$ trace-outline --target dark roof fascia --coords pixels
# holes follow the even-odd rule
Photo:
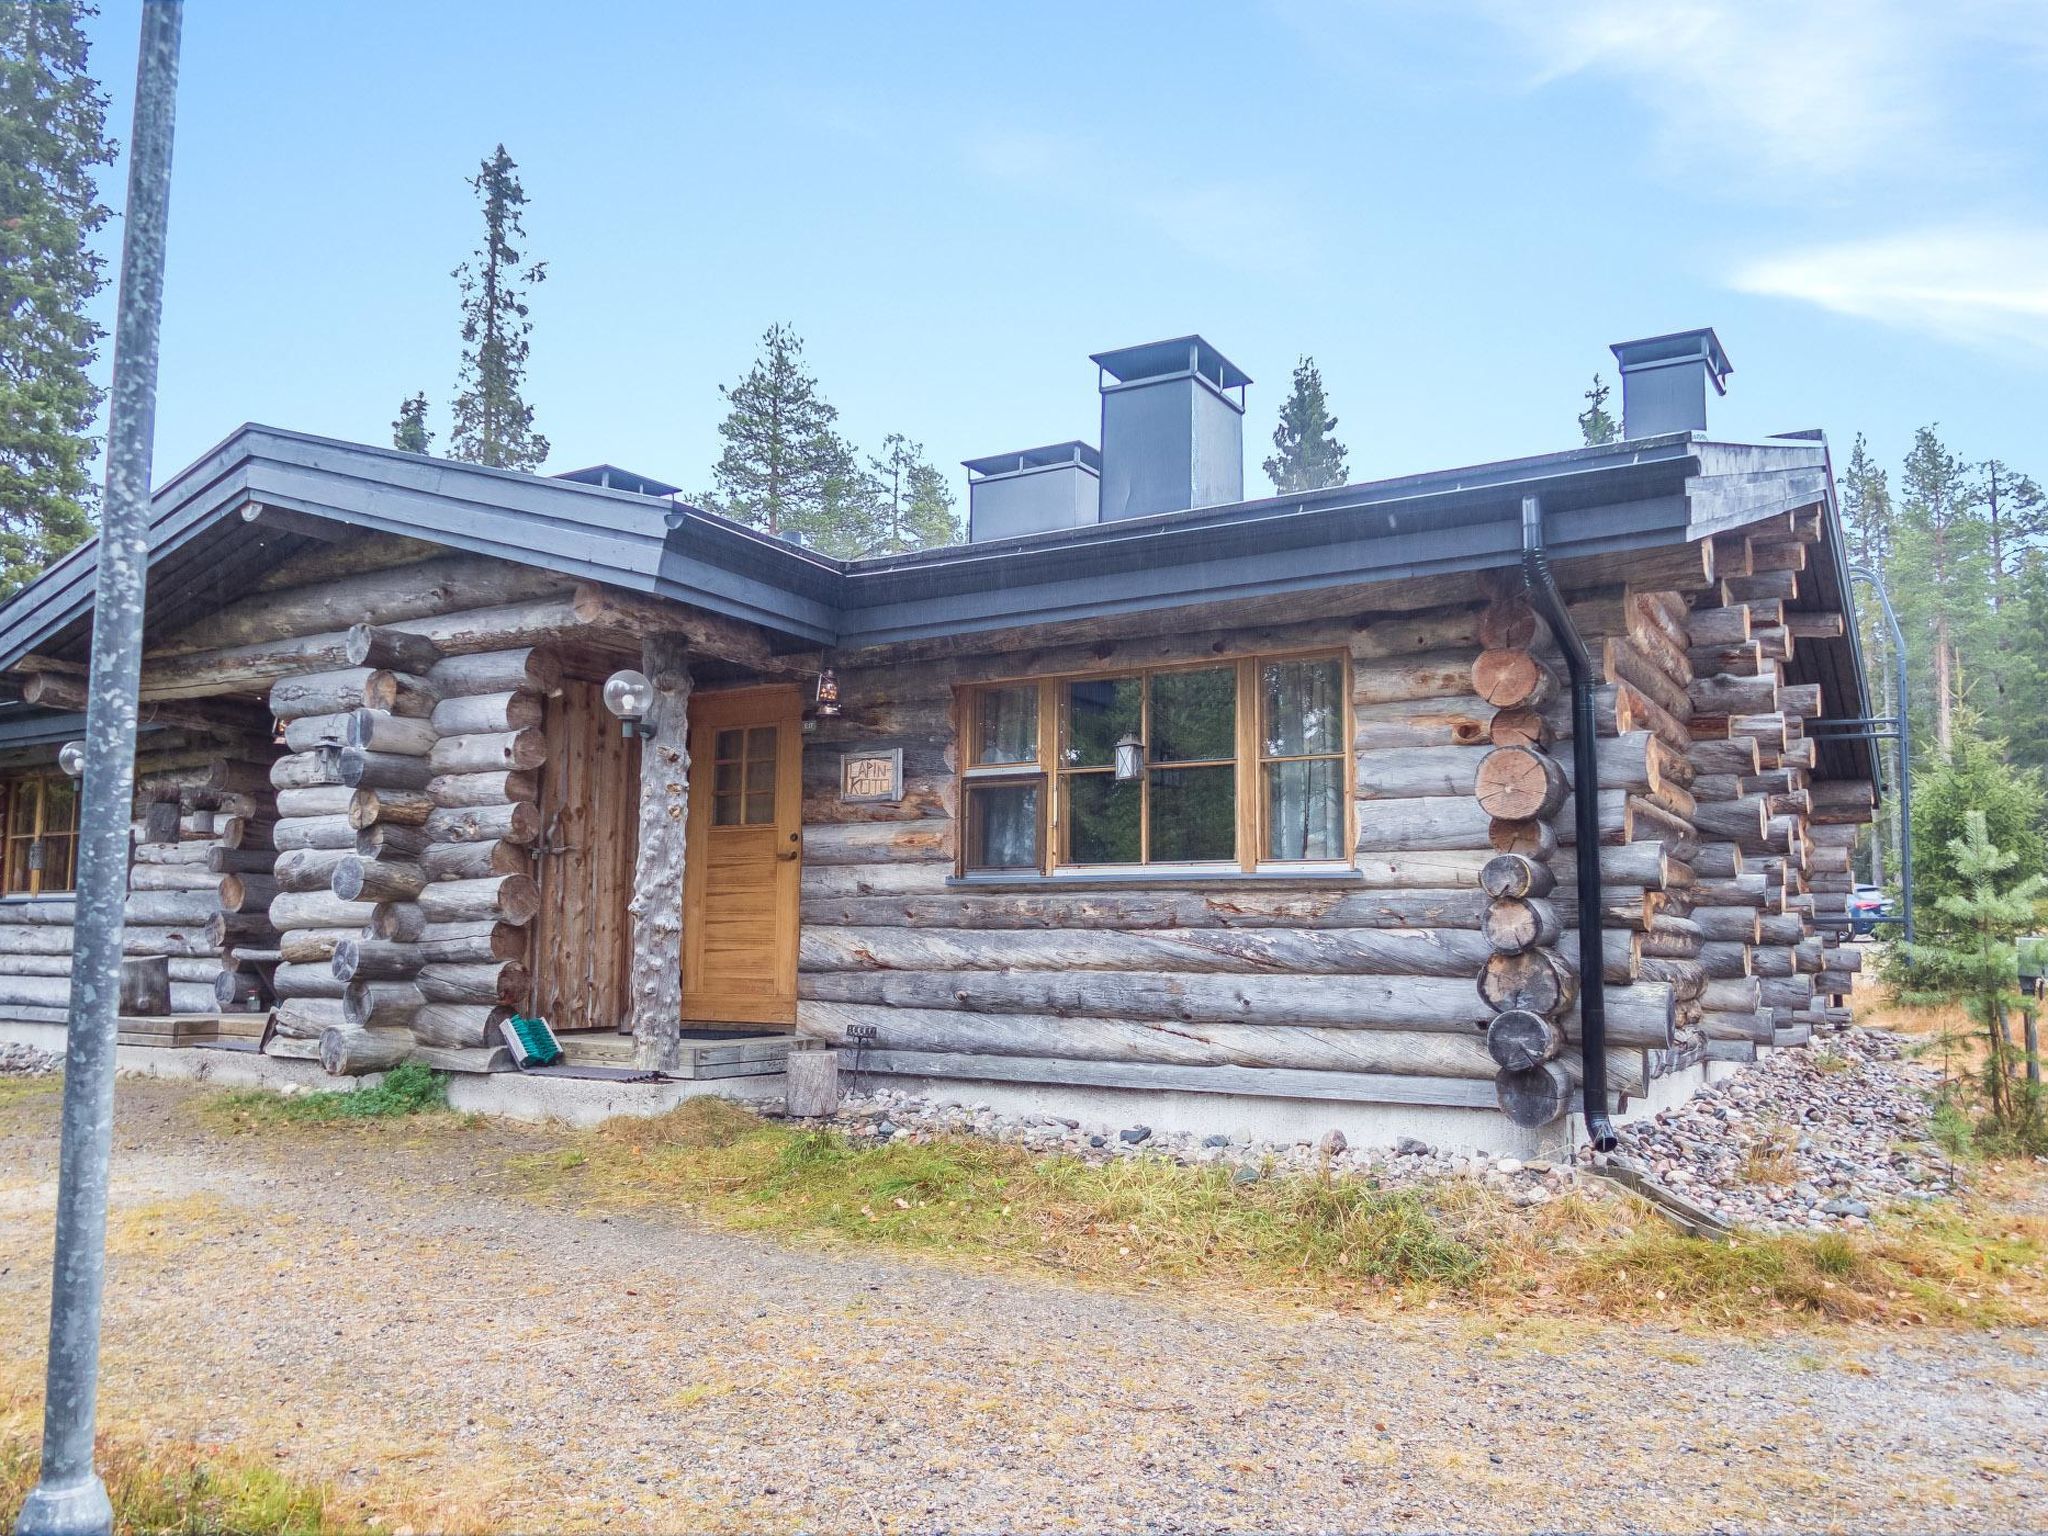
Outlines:
[[[66,742],[84,738],[87,718],[83,713],[54,713],[16,704],[0,706],[0,749],[13,749],[45,745],[60,746]]]
[[[856,564],[849,568],[839,644],[847,648],[1185,604],[1495,568],[1520,559],[1520,500],[1533,493],[1545,501],[1559,555],[1596,555],[1682,540],[1687,524],[1686,483],[1696,465],[1691,438],[1679,434],[1640,443],[1345,487],[1308,497],[1281,497]]]

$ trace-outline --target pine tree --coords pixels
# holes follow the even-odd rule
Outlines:
[[[522,269],[520,249],[526,238],[520,210],[528,203],[514,163],[502,143],[468,183],[483,203],[485,234],[475,258],[454,270],[462,296],[464,346],[450,440],[450,456],[489,467],[536,470],[548,455],[549,442],[533,430],[534,409],[522,398],[531,327],[526,291],[545,280],[545,263],[535,261]]]
[[[1577,419],[1585,446],[1600,446],[1614,442],[1619,437],[1619,425],[1605,407],[1612,391],[1597,372],[1583,398],[1588,402],[1586,410],[1579,414]]]
[[[1313,359],[1302,355],[1294,369],[1291,392],[1281,408],[1273,439],[1276,453],[1264,461],[1263,468],[1279,493],[1286,494],[1312,491],[1344,484],[1347,476],[1346,449],[1333,435],[1339,422],[1329,412],[1323,382]]]
[[[875,489],[875,535],[866,555],[896,554],[923,548],[940,547],[960,542],[963,534],[955,511],[955,499],[942,474],[925,459],[923,447],[900,434],[889,434],[883,441],[881,454],[869,458],[868,471]]]
[[[2020,1077],[2008,1025],[2008,1009],[2019,1000],[2017,939],[2038,923],[2037,905],[2048,893],[2048,876],[1993,840],[1984,810],[1966,810],[1962,835],[1949,840],[1943,854],[1955,873],[1955,886],[1935,903],[1935,937],[1907,947],[1896,969],[1906,1000],[1922,1004],[1961,1002],[1981,1033],[1986,1050],[1982,1079],[1986,1116],[1983,1128],[1998,1142],[2027,1153],[2048,1149],[2048,1125],[2044,1125],[2039,1088]]]
[[[86,306],[105,285],[104,262],[88,242],[112,215],[99,198],[93,167],[111,163],[115,150],[104,134],[107,99],[87,69],[88,48],[80,20],[97,12],[82,0],[12,0],[0,8],[0,594],[13,589],[88,536],[95,511],[93,425],[103,393],[90,377],[104,332],[86,315]]]
[[[2007,713],[2013,699],[2017,673],[2043,644],[2041,632],[2012,622],[2020,616],[2012,607],[2024,556],[2048,530],[2048,500],[2037,481],[1994,458],[1979,466],[1992,611],[1992,630],[1985,666],[1990,675],[1993,710],[2005,730],[2014,728]]]
[[[2048,648],[2040,638],[2048,635],[2048,549],[2028,549],[2018,561],[2012,596],[2001,616],[2007,633],[2020,639],[2009,655],[2006,701],[1999,725],[2010,734],[2009,756],[2015,768],[2048,774]]]
[[[1963,662],[1983,654],[1982,641],[1990,612],[1986,525],[1980,514],[1981,496],[1964,462],[1941,443],[1936,425],[1920,428],[1902,469],[1896,549],[1891,565],[1893,598],[1909,620],[1908,634],[1924,638],[1925,645],[1915,645],[1918,692],[1932,718],[1935,749],[1946,758],[1956,736],[1956,714],[1968,682]],[[1926,654],[1926,666],[1917,665],[1919,654]]]
[[[718,429],[725,446],[714,470],[716,489],[710,500],[712,509],[775,536],[798,538],[807,545],[835,554],[856,553],[873,540],[874,490],[850,446],[836,430],[837,411],[820,395],[816,378],[805,367],[802,341],[789,326],[776,324],[763,333],[761,353],[744,378],[720,391],[729,408]]]
[[[427,425],[427,400],[422,391],[403,402],[398,416],[393,423],[393,445],[400,450],[423,455],[430,453],[433,435]]]

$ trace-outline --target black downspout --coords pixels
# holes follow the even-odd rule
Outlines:
[[[1522,568],[1527,592],[1547,622],[1566,662],[1572,699],[1579,964],[1580,1045],[1583,1068],[1583,1109],[1588,1139],[1596,1151],[1612,1151],[1618,1142],[1607,1108],[1606,1032],[1604,993],[1597,736],[1594,671],[1590,657],[1567,612],[1545,552],[1542,508],[1537,496],[1522,498]]]

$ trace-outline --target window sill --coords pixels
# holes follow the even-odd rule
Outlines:
[[[946,888],[1045,892],[1066,889],[1178,889],[1255,886],[1292,886],[1345,887],[1365,885],[1363,874],[1354,867],[1265,868],[1254,871],[1190,870],[1178,873],[1147,870],[1058,873],[987,873],[950,876],[945,882]]]

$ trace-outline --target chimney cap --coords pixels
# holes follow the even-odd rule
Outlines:
[[[1253,380],[1199,335],[1190,335],[1092,354],[1091,360],[1120,384],[1195,373],[1220,389],[1247,387]]]
[[[970,475],[991,476],[1076,464],[1094,473],[1100,474],[1102,456],[1094,446],[1080,439],[1060,443],[962,461]]]
[[[1726,378],[1734,371],[1712,327],[1708,327],[1612,344],[1610,348],[1624,377],[1633,372],[1682,364],[1703,363],[1717,394],[1726,395]]]
[[[550,478],[657,497],[670,497],[681,493],[679,487],[610,464],[604,463],[577,470],[558,473]]]

